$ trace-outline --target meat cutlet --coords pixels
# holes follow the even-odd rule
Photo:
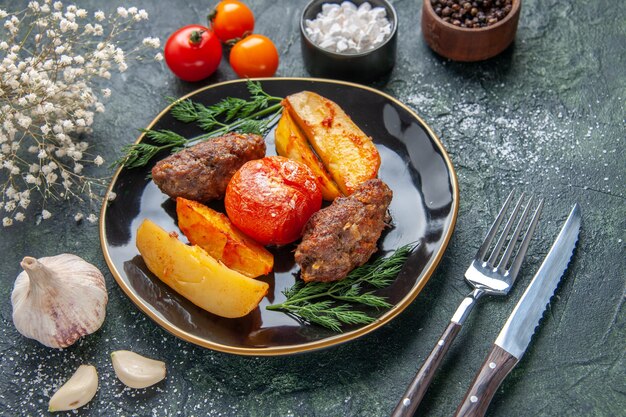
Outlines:
[[[162,192],[174,199],[180,197],[200,202],[206,202],[223,198],[228,182],[236,171],[246,162],[264,157],[266,149],[264,140],[261,136],[254,134],[229,133],[220,137],[212,138],[170,156],[158,162],[152,169],[152,178]]]
[[[331,205],[319,211],[312,216],[305,227],[303,237],[295,252],[295,261],[301,268],[301,277],[306,282],[316,281],[325,282],[344,279],[352,269],[367,262],[371,256],[377,249],[377,242],[386,224],[387,210],[392,199],[392,191],[381,179],[371,179],[361,184],[350,196],[337,198]]]

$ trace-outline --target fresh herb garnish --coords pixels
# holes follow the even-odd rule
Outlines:
[[[281,97],[270,96],[262,88],[260,83],[247,80],[247,88],[250,94],[250,99],[246,100],[239,98],[228,97],[213,105],[207,106],[188,99],[180,100],[170,99],[172,103],[171,114],[178,120],[185,123],[197,123],[200,128],[207,133],[189,139],[169,130],[143,130],[144,134],[151,140],[153,144],[143,142],[124,146],[122,150],[123,154],[114,164],[123,166],[127,168],[135,168],[144,166],[157,154],[163,150],[170,150],[174,153],[188,146],[229,132],[252,133],[263,135],[271,128],[282,112]]]
[[[355,305],[362,305],[376,308],[390,308],[391,306],[383,297],[375,295],[373,291],[363,287],[383,288],[391,284],[398,274],[414,248],[416,244],[408,244],[397,249],[394,253],[387,257],[381,257],[372,262],[356,268],[343,280],[334,282],[313,282],[305,284],[300,280],[292,287],[282,292],[287,297],[283,303],[266,306],[267,310],[278,310],[286,312],[308,322],[318,324],[337,332],[342,332],[342,324],[367,324],[373,322],[375,318],[355,309]]]

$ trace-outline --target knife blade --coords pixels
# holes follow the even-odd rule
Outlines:
[[[574,251],[578,238],[581,221],[581,211],[579,205],[575,204],[546,257],[502,329],[456,412],[455,417],[483,416],[487,409],[497,389],[504,379],[524,354],[549,302],[566,270]]]

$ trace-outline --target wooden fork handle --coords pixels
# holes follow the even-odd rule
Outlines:
[[[474,379],[462,402],[459,406],[454,417],[480,417],[484,415],[495,393],[502,382],[511,370],[518,362],[517,358],[499,346],[494,344],[491,350]]]
[[[409,417],[413,415],[431,382],[435,373],[461,328],[461,324],[451,321],[443,333],[428,357],[408,387],[401,399],[392,413],[392,417]]]

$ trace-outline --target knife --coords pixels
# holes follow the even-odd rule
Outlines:
[[[508,374],[524,354],[531,340],[533,334],[571,259],[578,237],[581,221],[581,213],[579,205],[575,204],[555,241],[542,264],[502,329],[491,350],[474,379],[462,402],[456,412],[455,417],[472,417],[484,415],[497,389]]]

